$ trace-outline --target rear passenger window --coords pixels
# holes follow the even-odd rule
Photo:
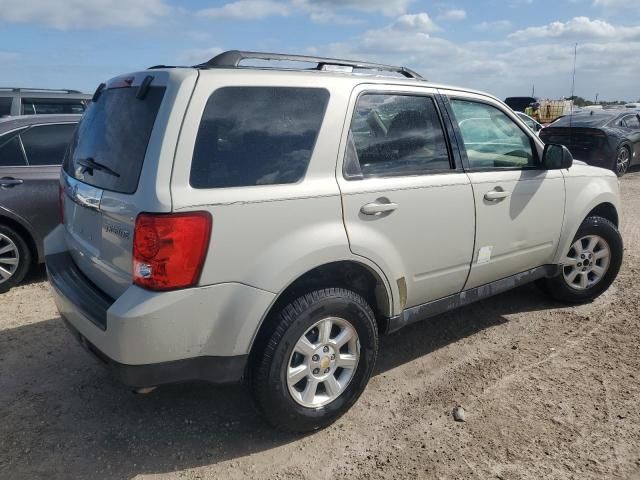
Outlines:
[[[21,113],[24,115],[47,114],[82,114],[86,108],[86,102],[80,99],[57,99],[35,98],[23,98],[21,102]]]
[[[17,134],[8,134],[10,138],[0,137],[0,167],[26,166],[26,162],[21,147],[19,137]]]
[[[358,100],[351,125],[345,162],[345,177],[350,178],[359,178],[406,175],[419,175],[438,170],[449,170],[451,166],[445,136],[433,98],[422,96],[374,94],[364,94]]]
[[[306,172],[323,119],[330,94],[325,89],[278,87],[226,87],[213,92],[206,105],[197,136],[190,175],[190,184],[195,188],[216,188],[294,183],[302,179]]]
[[[11,115],[12,97],[0,97],[0,117],[7,116]]]
[[[36,126],[29,129],[21,135],[22,140],[29,165],[61,165],[66,150],[73,136],[77,124],[60,124],[58,125],[48,125]]]

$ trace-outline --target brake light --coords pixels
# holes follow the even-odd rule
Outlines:
[[[150,290],[169,290],[189,287],[195,285],[199,278],[208,248],[212,225],[211,216],[206,212],[191,212],[175,214],[140,214],[136,219],[133,244],[133,283]]]
[[[58,204],[59,208],[58,215],[59,224],[64,224],[64,199],[65,191],[63,187],[59,183],[58,188],[59,192],[58,199]]]

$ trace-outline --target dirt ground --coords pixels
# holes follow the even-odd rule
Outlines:
[[[262,478],[285,479],[365,478],[504,479],[640,479],[640,281],[640,172],[636,171],[622,179],[624,214],[622,227],[626,248],[623,269],[613,287],[593,304],[571,307],[552,302],[531,285],[411,327],[383,339],[376,373],[357,405],[331,428],[305,437],[271,431],[257,415],[243,386],[182,385],[163,388],[147,396],[136,396],[120,385],[69,336],[56,312],[42,270],[33,276],[30,283],[0,296],[0,479]],[[459,403],[466,410],[466,423],[453,422],[450,410]]]

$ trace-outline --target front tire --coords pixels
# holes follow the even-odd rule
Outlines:
[[[591,301],[606,291],[616,278],[622,262],[623,252],[623,244],[621,236],[615,225],[607,219],[597,216],[591,216],[584,220],[561,262],[561,271],[560,275],[546,280],[547,292],[556,299],[564,302],[579,303]]]
[[[378,334],[374,313],[366,301],[359,295],[352,291],[340,288],[330,288],[311,292],[294,300],[279,311],[252,356],[249,375],[249,383],[256,404],[268,423],[281,430],[292,432],[307,432],[326,427],[346,412],[357,400],[364,390],[373,371],[378,351]]]
[[[20,234],[13,229],[4,225],[0,225],[0,294],[5,292],[22,281],[30,268],[31,262],[31,253],[27,244]]]

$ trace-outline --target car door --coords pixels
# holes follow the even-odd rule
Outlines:
[[[0,168],[0,206],[11,211],[27,222],[32,227],[36,242],[40,243],[44,237],[58,222],[58,185],[61,163],[67,145],[71,139],[76,123],[69,123],[38,125],[23,129],[7,141],[0,152],[0,164],[5,165]]]
[[[22,128],[5,134],[0,137],[0,210],[9,211],[20,216],[28,206],[23,197],[25,188],[24,181],[24,177],[28,169],[26,160],[19,135],[26,128]]]
[[[447,97],[453,122],[464,149],[463,160],[473,188],[476,212],[476,226],[475,249],[471,270],[465,288],[472,288],[552,262],[558,245],[565,208],[565,191],[562,171],[548,171],[540,168],[541,146],[536,143],[532,133],[520,127],[510,112],[499,103],[483,96],[450,92]]]
[[[393,305],[397,314],[404,308],[419,305],[460,291],[466,279],[473,250],[474,222],[473,195],[469,180],[461,168],[456,167],[437,103],[435,89],[364,85],[354,89],[350,103],[348,127],[343,139],[344,158],[337,175],[342,196],[344,220],[351,251],[376,263],[398,287],[399,297]]]

